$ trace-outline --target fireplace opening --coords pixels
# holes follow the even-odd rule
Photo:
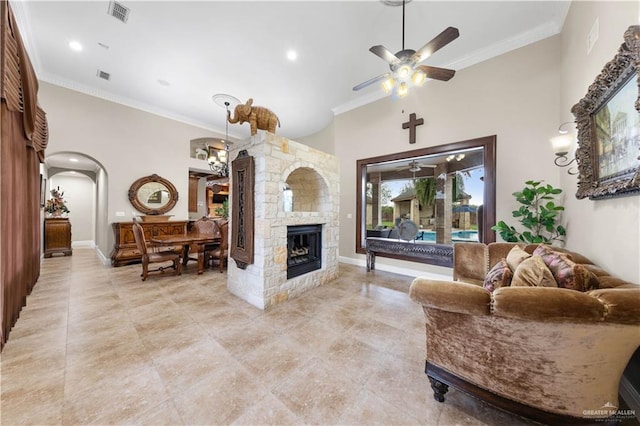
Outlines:
[[[322,230],[322,224],[316,225],[287,226],[287,280],[321,268]]]

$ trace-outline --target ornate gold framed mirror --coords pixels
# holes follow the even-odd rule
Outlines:
[[[178,199],[178,192],[173,184],[167,180],[153,173],[152,175],[143,177],[135,181],[131,186],[128,192],[128,197],[132,205],[139,211],[148,215],[161,215],[166,213],[174,207]]]

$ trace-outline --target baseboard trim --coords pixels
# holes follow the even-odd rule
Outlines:
[[[640,420],[640,394],[637,389],[635,389],[631,383],[626,377],[622,376],[619,389],[619,393],[622,398],[631,410],[634,410],[636,419]]]
[[[111,266],[111,259],[105,256],[101,251],[98,246],[95,246],[95,250],[101,262],[106,266]]]

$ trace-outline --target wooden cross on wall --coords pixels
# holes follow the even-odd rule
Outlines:
[[[416,119],[416,113],[410,113],[410,118],[408,122],[402,123],[402,128],[405,129],[410,128],[409,137],[409,143],[412,144],[416,143],[416,127],[424,124],[424,118]]]

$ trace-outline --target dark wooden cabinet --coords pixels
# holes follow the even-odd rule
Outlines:
[[[51,257],[55,253],[62,253],[65,255],[72,255],[71,240],[71,225],[68,218],[46,218],[44,225],[44,257],[47,258]]]
[[[198,186],[199,178],[191,176],[189,178],[188,207],[189,213],[198,212]]]
[[[112,226],[115,238],[115,243],[111,255],[111,262],[113,266],[121,266],[141,261],[141,255],[137,248],[133,232],[133,222],[113,222]],[[139,222],[142,226],[147,244],[151,237],[162,235],[182,235],[186,233],[187,221],[167,221],[163,222]]]

